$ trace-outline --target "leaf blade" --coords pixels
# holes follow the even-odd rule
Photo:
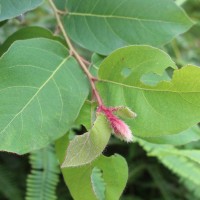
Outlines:
[[[106,146],[109,140],[111,134],[111,130],[107,122],[107,121],[103,115],[99,115],[96,120],[93,127],[92,127],[90,131],[80,136],[76,136],[70,143],[67,149],[66,156],[64,161],[62,165],[62,168],[67,167],[74,167],[84,165],[90,163],[99,156],[100,156],[102,152]]]
[[[113,0],[109,2],[105,0],[101,1],[89,1],[89,0],[82,2],[78,0],[67,1],[67,5],[69,12],[64,20],[65,26],[71,38],[80,45],[92,51],[105,55],[107,55],[115,49],[132,44],[147,44],[155,46],[161,45],[169,41],[177,35],[189,29],[192,25],[191,21],[183,11],[182,9],[177,6],[174,2],[168,0],[160,1],[157,0],[143,1],[134,0],[130,1]],[[77,30],[82,30],[84,34],[77,34]],[[162,14],[157,12],[158,9],[162,10]]]
[[[99,76],[100,82],[98,85],[105,102],[109,106],[118,106],[122,105],[130,107],[138,116],[134,121],[127,120],[128,123],[137,137],[153,137],[178,133],[193,126],[198,123],[200,117],[199,112],[199,106],[200,95],[198,78],[200,74],[199,68],[195,66],[187,66],[175,71],[171,80],[166,81],[162,80],[155,85],[154,86],[145,84],[141,81],[142,75],[150,73],[154,73],[161,76],[170,65],[173,69],[177,69],[174,63],[168,55],[158,49],[147,46],[130,46],[116,51],[104,60],[99,69]]]
[[[15,17],[20,15],[27,11],[35,8],[43,2],[43,0],[33,0],[35,1],[27,0],[23,0],[19,2],[18,1],[6,0],[7,1],[1,0],[0,3],[1,10],[0,21],[1,21]]]
[[[21,154],[25,153],[29,151],[43,147],[57,138],[63,135],[72,125],[77,116],[80,109],[83,104],[88,93],[88,86],[81,70],[75,60],[69,56],[67,49],[59,43],[48,39],[36,39],[32,39],[20,41],[16,41],[4,55],[0,58],[0,69],[4,77],[0,80],[0,84],[1,108],[0,106],[1,113],[0,118],[2,122],[0,126],[0,137],[3,141],[0,145],[0,149],[2,150],[14,152]],[[78,78],[82,83],[81,89],[77,78]],[[70,85],[70,82],[74,82],[73,86]],[[74,101],[77,105],[73,104]]]

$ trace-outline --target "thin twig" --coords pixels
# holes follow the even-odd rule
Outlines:
[[[96,80],[98,80],[94,77],[92,75],[89,71],[86,65],[85,61],[78,53],[73,46],[66,32],[62,23],[59,15],[60,13],[56,7],[53,2],[53,0],[49,0],[49,2],[55,14],[56,19],[62,33],[70,50],[70,54],[74,56],[80,65],[82,69],[88,78],[90,82],[94,96],[95,96],[97,101],[99,105],[99,106],[103,104],[102,100],[96,88],[95,83]]]

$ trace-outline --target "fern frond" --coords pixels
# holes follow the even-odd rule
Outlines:
[[[187,194],[187,199],[189,200],[193,199],[191,200],[199,200],[200,198],[200,194],[199,185],[197,185],[190,181],[185,179],[182,179],[181,182],[187,189],[189,192],[190,190],[190,194]]]
[[[59,180],[59,171],[57,159],[55,155],[54,149],[53,146],[49,146],[45,148],[34,152],[30,154],[30,163],[32,168],[31,172],[28,176],[27,179],[27,183],[26,200],[55,200],[57,199],[56,194],[56,187]]]
[[[142,140],[138,140],[139,144],[147,151],[149,156],[154,156],[158,158],[160,162],[180,177],[191,182],[198,187],[200,186],[200,156],[197,156],[198,154],[200,155],[200,151],[196,150],[193,153],[192,149],[191,151],[178,149],[170,145],[159,145],[146,142]]]

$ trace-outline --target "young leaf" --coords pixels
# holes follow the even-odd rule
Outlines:
[[[71,194],[75,200],[89,200],[87,199],[93,200],[97,200],[97,198],[93,189],[91,180],[91,176],[93,168],[95,167],[99,168],[102,172],[103,174],[103,178],[106,186],[106,190],[105,192],[106,198],[104,199],[108,200],[119,199],[125,187],[128,177],[128,169],[127,164],[124,158],[118,155],[113,155],[115,156],[108,157],[100,156],[97,160],[92,163],[85,166],[80,167],[76,168],[71,168],[63,169],[62,172],[64,176],[65,181],[71,193]]]
[[[1,74],[0,85],[0,144],[0,150],[14,152],[21,154],[44,147],[49,143],[65,134],[67,130],[71,127],[77,116],[88,94],[88,83],[82,71],[75,60],[69,54],[66,48],[58,42],[52,40],[41,38],[16,41],[0,59],[0,70]]]
[[[112,51],[118,48],[132,44],[149,44],[154,46],[158,46],[168,42],[174,37],[188,30],[192,26],[192,22],[181,8],[176,5],[174,1],[168,0],[126,0],[87,0],[83,1],[77,0],[68,0],[67,3],[68,13],[64,20],[65,26],[68,33],[72,40],[73,40],[80,45],[90,50],[104,55],[108,55]],[[81,30],[83,34],[78,34],[77,30]]]
[[[0,6],[1,10],[0,17],[0,21],[4,21],[3,20],[12,18],[24,13],[29,10],[33,9],[40,5],[43,1],[44,0],[33,0],[35,1],[29,0],[22,0],[18,1],[8,0],[0,0]]]
[[[100,81],[98,85],[105,103],[109,106],[118,106],[122,105],[127,106],[136,113],[138,117],[133,120],[126,120],[137,137],[153,137],[178,133],[193,126],[199,122],[200,118],[200,83],[199,79],[200,75],[200,68],[195,66],[188,66],[174,71],[172,80],[158,82],[155,86],[144,84],[141,80],[141,78],[144,74],[153,73],[157,74],[161,76],[168,67],[176,68],[175,64],[166,53],[158,49],[147,46],[130,46],[116,51],[106,58],[101,65],[99,71],[99,77]]]
[[[127,107],[123,106],[120,106],[115,108],[116,112],[115,110],[116,115],[119,115],[120,117],[127,118],[134,118],[138,115],[132,111],[132,110]]]
[[[75,167],[65,168],[61,170],[64,177],[65,182],[69,189],[72,196],[74,200],[97,200],[97,197],[93,189],[92,182],[91,183],[92,170],[96,167],[101,170],[103,179],[105,184],[105,199],[108,200],[119,199],[125,187],[126,183],[128,179],[128,167],[125,159],[119,155],[114,155],[110,157],[106,157],[102,155],[91,163],[83,166]],[[65,156],[65,150],[69,144],[69,138],[67,133],[63,137],[56,141],[56,152],[60,163],[63,163]]]
[[[67,147],[66,157],[62,165],[62,168],[67,167],[73,167],[87,164],[91,162],[99,156],[105,148],[109,140],[111,134],[111,130],[106,119],[103,115],[99,115],[96,120],[93,127],[92,127],[90,131],[80,136],[76,136],[69,144],[68,149]]]

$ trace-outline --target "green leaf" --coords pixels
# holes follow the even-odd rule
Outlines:
[[[194,141],[200,140],[200,128],[198,126],[194,126],[194,127],[188,129],[176,134],[172,135],[166,135],[158,137],[151,137],[147,138],[146,136],[145,140],[152,143],[163,144],[179,145],[183,145]]]
[[[65,41],[63,40],[59,37],[55,36],[48,30],[41,27],[38,27],[35,26],[31,27],[26,27],[21,29],[17,31],[6,39],[6,40],[0,47],[0,56],[5,52],[6,52],[13,42],[17,40],[22,40],[26,39],[42,37],[42,38],[46,38],[58,41],[65,45]]]
[[[100,81],[98,85],[102,96],[106,105],[115,106],[127,106],[138,115],[134,120],[126,120],[135,135],[139,137],[151,137],[167,135],[178,133],[195,125],[200,121],[200,83],[199,79],[200,75],[200,68],[195,66],[187,66],[180,69],[174,70],[172,80],[159,82],[154,86],[145,84],[141,81],[141,77],[145,74],[154,73],[161,76],[168,67],[176,68],[175,64],[167,54],[160,50],[149,46],[130,46],[116,51],[106,58],[101,65],[99,71],[99,77]]]
[[[64,19],[65,27],[71,39],[80,45],[92,51],[105,55],[107,55],[115,49],[132,44],[147,44],[155,46],[158,46],[166,43],[176,36],[188,30],[193,24],[192,22],[181,8],[176,5],[174,1],[168,0],[130,0],[121,1],[123,0],[100,0],[102,1],[94,0],[87,0],[83,1],[77,0],[68,0],[67,3],[68,13]],[[79,34],[77,30],[81,30],[83,34]]]
[[[57,9],[61,10],[65,10],[66,8],[66,0],[54,0],[55,6],[56,4]]]
[[[64,169],[62,170],[64,177],[66,183],[71,193],[72,197],[76,200],[88,200],[88,199],[92,200],[96,200],[97,198],[94,191],[92,186],[91,177],[92,171],[94,167],[101,169],[106,186],[106,190],[105,192],[106,198],[104,199],[109,200],[119,199],[125,187],[128,177],[128,168],[126,162],[123,157],[122,157],[118,155],[113,155],[115,156],[107,157],[101,156],[96,160],[92,163],[85,166],[80,167],[76,168],[70,168]]]
[[[104,180],[102,176],[102,172],[99,168],[95,167],[94,167],[92,171],[91,178],[91,179],[93,190],[98,200],[105,200],[105,192],[106,186]]]
[[[4,21],[3,20],[12,18],[24,13],[35,8],[40,5],[43,1],[44,0],[33,0],[35,1],[29,0],[22,0],[18,1],[8,0],[0,0],[0,6],[1,10],[0,17],[0,21]]]
[[[93,189],[91,178],[92,172],[95,167],[101,170],[103,179],[106,187],[105,196],[106,194],[106,200],[110,200],[119,199],[125,187],[126,183],[128,179],[128,167],[126,162],[124,158],[119,155],[114,155],[110,157],[106,157],[102,155],[91,163],[83,166],[77,167],[73,167],[61,169],[65,182],[69,189],[72,196],[75,200],[98,200]],[[65,134],[63,137],[56,141],[56,152],[60,163],[63,163],[65,156],[65,150],[69,144],[69,135]]]
[[[123,118],[135,118],[137,116],[136,113],[135,113],[129,108],[124,106],[120,106],[115,108],[117,109],[115,113],[119,116]]]
[[[92,127],[90,131],[82,135],[78,136],[77,136],[70,142],[68,147],[67,150],[65,159],[62,165],[62,168],[67,167],[72,167],[83,165],[90,163],[99,156],[100,156],[107,144],[109,140],[111,134],[111,130],[106,119],[103,115],[99,115],[96,120],[93,127]]]
[[[72,126],[88,94],[88,84],[82,71],[76,61],[69,54],[67,49],[60,43],[52,40],[41,38],[16,41],[0,59],[0,70],[1,74],[0,85],[0,142],[0,150],[21,154],[44,147],[49,143],[65,134],[68,129]]]

